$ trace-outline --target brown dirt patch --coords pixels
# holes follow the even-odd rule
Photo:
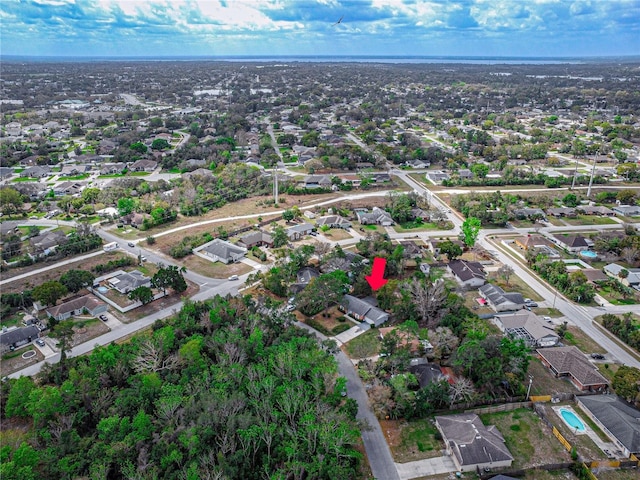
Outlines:
[[[187,280],[188,287],[186,291],[179,294],[171,293],[171,290],[168,290],[169,295],[133,310],[127,313],[124,322],[129,323],[140,319],[175,304],[185,298],[189,298],[196,294],[199,290],[199,286]]]
[[[82,326],[78,327],[74,327],[74,333],[72,342],[73,346],[79,345],[110,331],[110,328],[101,321],[97,319],[91,319],[89,320],[80,320]]]
[[[27,345],[12,352],[8,352],[0,358],[0,371],[2,371],[2,376],[5,376],[44,360],[44,356],[35,345]],[[36,355],[27,359],[22,358],[22,354],[31,350],[36,352]],[[5,358],[9,356],[12,358]]]
[[[380,425],[386,440],[389,446],[392,450],[400,445],[401,441],[401,434],[402,430],[400,426],[402,422],[399,420],[379,420]]]
[[[190,255],[180,260],[187,269],[208,277],[223,279],[235,274],[236,275],[241,275],[249,272],[253,270],[250,266],[240,262],[226,265],[220,262],[213,262],[195,255]]]

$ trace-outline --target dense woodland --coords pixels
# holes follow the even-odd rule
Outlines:
[[[154,324],[152,331],[135,336],[129,343],[98,348],[89,356],[68,359],[46,368],[37,382],[28,377],[2,382],[2,421],[30,428],[27,434],[7,439],[1,449],[3,480],[56,479],[86,476],[93,478],[235,479],[358,479],[361,454],[353,448],[359,440],[359,428],[355,421],[356,404],[336,391],[337,365],[332,355],[320,347],[316,339],[290,325],[288,314],[268,302],[260,304],[250,298],[216,298],[205,303],[188,302],[174,318]]]

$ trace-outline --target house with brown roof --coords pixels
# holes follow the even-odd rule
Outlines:
[[[48,316],[59,321],[65,320],[76,315],[81,315],[85,313],[95,317],[106,312],[108,307],[106,303],[94,296],[89,294],[63,303],[57,306],[49,307],[45,310]]]
[[[251,249],[255,246],[264,246],[271,247],[273,244],[273,238],[269,233],[261,231],[255,231],[242,236],[238,242],[238,245],[247,249]]]
[[[571,253],[579,253],[580,251],[588,249],[589,247],[593,245],[593,242],[580,235],[559,235],[553,237],[553,240],[557,245]]]
[[[610,216],[614,216],[616,212],[604,206],[591,206],[583,205],[576,207],[576,211],[583,214],[587,215]]]
[[[524,250],[528,250],[536,248],[543,246],[551,247],[553,245],[552,242],[545,237],[541,235],[533,234],[529,234],[524,236],[515,238],[513,243],[518,247]]]
[[[129,168],[131,171],[138,172],[153,172],[157,168],[158,162],[151,160],[144,159],[140,159],[130,165]]]
[[[558,217],[575,217],[577,214],[575,208],[571,207],[555,207],[546,209],[546,213],[551,216]]]
[[[442,436],[447,451],[459,471],[482,471],[486,469],[509,467],[513,461],[513,457],[505,444],[504,438],[495,425],[485,426],[478,415],[473,413],[461,414],[435,417],[435,423]]]
[[[597,369],[577,347],[573,346],[564,346],[536,350],[536,352],[545,366],[549,368],[556,377],[567,377],[575,387],[582,391],[603,391],[607,390],[609,382],[606,378],[599,373]]]

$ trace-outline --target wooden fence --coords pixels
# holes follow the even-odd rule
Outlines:
[[[541,395],[537,396],[531,396],[529,397],[531,402],[550,402],[552,397],[550,396],[552,395]]]
[[[554,435],[567,450],[567,451],[571,452],[572,448],[572,446],[564,437],[555,426],[553,426],[552,431]]]
[[[515,410],[519,408],[532,408],[532,402],[528,401],[524,402],[519,402],[509,403],[478,408],[466,410],[465,409],[465,413],[487,414],[492,413],[510,411]]]

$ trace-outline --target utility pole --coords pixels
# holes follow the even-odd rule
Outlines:
[[[274,182],[274,206],[278,206],[278,162],[277,160],[275,165]]]
[[[578,162],[578,158],[576,155],[576,162],[573,176],[571,188],[570,190],[573,190],[575,186],[576,176],[577,176]]]
[[[590,179],[587,192],[587,197],[590,198],[591,194],[591,190],[593,182],[593,180],[595,172],[597,158],[599,154],[599,150],[598,150],[594,158],[592,168]]]
[[[533,376],[529,375],[529,383],[527,391],[526,399],[529,400],[530,396],[530,392],[533,380]]]

